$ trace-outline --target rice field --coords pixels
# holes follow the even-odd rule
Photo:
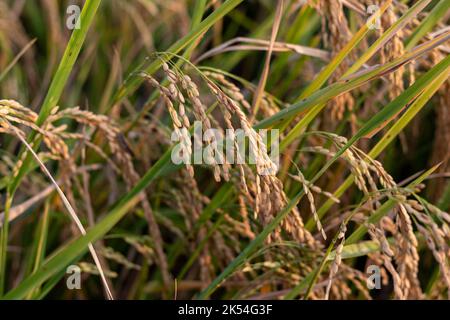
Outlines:
[[[162,299],[295,299],[330,300],[450,299],[450,283],[450,0],[15,0],[1,0],[0,5],[0,299],[87,299],[157,300]]]

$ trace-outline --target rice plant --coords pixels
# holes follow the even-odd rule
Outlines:
[[[5,0],[0,3],[0,299],[448,299],[450,295],[450,82],[450,28],[450,0],[137,0],[131,1]]]

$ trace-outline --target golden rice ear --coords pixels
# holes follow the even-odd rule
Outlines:
[[[45,174],[51,181],[62,200],[64,204],[72,219],[82,235],[86,235],[86,231],[78,216],[64,193],[61,189],[58,184],[34,150],[30,144],[26,140],[23,133],[13,126],[10,127],[12,131],[20,140],[24,144],[26,148],[32,155],[38,163]],[[108,299],[112,300],[114,299],[103,269],[99,259],[96,251],[92,243],[88,243],[89,249],[91,254],[101,278],[104,288],[107,294]]]

